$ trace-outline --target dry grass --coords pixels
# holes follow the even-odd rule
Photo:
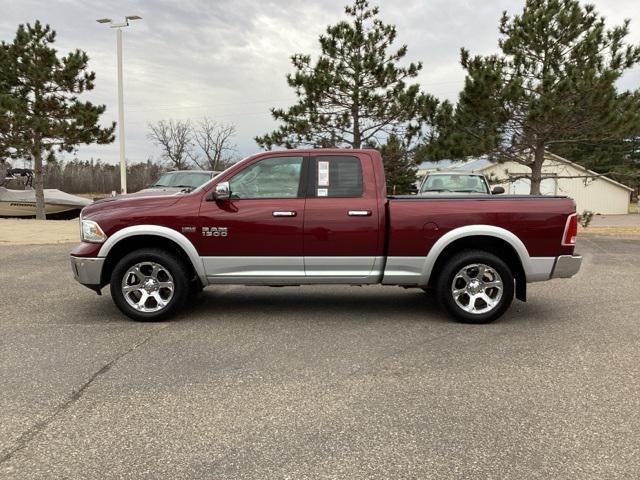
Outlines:
[[[586,227],[588,228],[579,227],[578,232],[578,236],[585,235],[613,235],[636,236],[640,235],[640,226],[603,226],[599,227],[595,226],[593,227]]]
[[[47,220],[43,221],[32,219],[12,219],[0,218],[0,245],[36,245],[66,243],[75,243],[79,242],[79,224],[78,219],[68,220]]]

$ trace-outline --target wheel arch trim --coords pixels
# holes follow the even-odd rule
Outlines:
[[[107,239],[98,252],[98,257],[106,258],[111,250],[121,241],[127,238],[139,236],[156,236],[165,238],[172,241],[182,249],[189,259],[195,271],[203,285],[208,284],[202,260],[195,247],[191,241],[185,236],[179,232],[170,228],[156,225],[137,225],[126,227],[116,232]]]
[[[535,262],[533,262],[524,243],[512,232],[500,227],[478,224],[480,225],[470,225],[457,228],[448,232],[438,239],[428,253],[424,262],[419,282],[420,285],[427,285],[435,265],[442,252],[451,244],[456,241],[467,237],[478,236],[493,237],[504,241],[511,245],[519,258],[528,281],[533,281],[538,280],[539,270]]]

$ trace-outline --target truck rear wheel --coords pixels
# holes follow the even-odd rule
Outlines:
[[[189,280],[188,271],[182,261],[165,251],[157,249],[140,249],[127,254],[116,264],[111,276],[110,287],[112,297],[117,307],[126,315],[135,320],[142,321],[157,321],[166,319],[182,307],[189,293]]]
[[[436,291],[439,301],[446,311],[458,321],[465,323],[483,324],[491,322],[499,318],[509,307],[514,297],[514,277],[508,265],[497,256],[488,252],[479,250],[468,250],[460,253],[451,258],[445,265],[440,274],[437,282]]]

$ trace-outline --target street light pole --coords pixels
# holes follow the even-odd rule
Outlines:
[[[116,28],[117,50],[117,72],[118,94],[118,130],[119,144],[120,170],[121,194],[127,194],[126,168],[125,147],[124,107],[123,92],[123,79],[122,28],[129,26],[129,20],[140,20],[141,16],[126,16],[124,22],[114,22],[110,19],[106,18],[98,19],[97,22],[102,23],[109,23],[111,28]]]
[[[117,65],[118,87],[118,126],[120,166],[120,174],[121,194],[127,194],[127,185],[126,178],[127,174],[126,169],[125,146],[124,108],[123,93],[122,41],[122,29],[118,27],[116,32],[117,40]]]

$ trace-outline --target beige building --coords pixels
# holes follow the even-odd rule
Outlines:
[[[561,195],[573,198],[576,202],[578,212],[591,211],[597,214],[627,214],[629,210],[631,188],[605,176],[600,176],[596,173],[554,154],[548,153],[543,168],[543,176],[558,178],[544,178],[541,187],[541,194],[546,195]],[[508,194],[529,194],[530,188],[530,181],[526,178],[519,178],[524,174],[530,174],[530,169],[518,163],[511,161],[501,163],[493,162],[485,158],[476,158],[457,162],[448,161],[434,162],[425,162],[419,166],[418,175],[422,176],[432,171],[444,171],[448,170],[465,171],[484,174],[491,184],[498,184],[504,187]],[[562,178],[564,177],[580,177],[578,178]]]

